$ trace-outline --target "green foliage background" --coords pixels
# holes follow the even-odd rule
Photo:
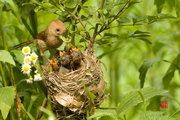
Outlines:
[[[91,36],[93,36],[96,24],[99,24],[98,31],[105,26],[107,29],[98,34],[95,40],[94,50],[96,55],[100,59],[107,87],[105,93],[110,95],[102,104],[100,109],[96,110],[95,114],[89,117],[91,118],[103,120],[107,119],[118,120],[176,120],[180,119],[179,111],[180,105],[180,56],[179,52],[180,46],[180,0],[105,0],[103,9],[100,11],[101,0],[1,0],[0,3],[0,86],[0,119],[15,120],[18,118],[16,109],[18,105],[14,101],[17,92],[22,101],[21,108],[21,118],[24,120],[33,119],[37,119],[40,109],[39,109],[45,97],[41,84],[42,82],[30,84],[25,83],[28,77],[21,72],[21,68],[23,56],[20,49],[16,50],[11,50],[12,46],[35,38],[38,33],[46,29],[48,23],[54,19],[58,19],[64,22],[67,29],[67,36],[71,36],[74,44],[82,50],[90,43],[83,28],[76,18],[64,10],[62,6],[57,3],[61,2],[71,12],[80,18]],[[49,116],[53,116],[49,102],[46,109],[42,109],[44,113],[41,119],[48,119]],[[168,101],[168,108],[164,109],[160,108],[160,101]],[[110,24],[108,24],[118,13],[121,10],[120,16]],[[33,51],[37,51],[34,45],[30,45]],[[40,58],[41,64],[45,64],[46,61]],[[50,58],[50,53],[46,51],[45,55]],[[128,3],[124,10],[122,7]],[[98,11],[101,17],[98,19]],[[59,49],[63,49],[62,45]]]

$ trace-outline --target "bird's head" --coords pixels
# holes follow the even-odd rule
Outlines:
[[[50,22],[46,30],[46,34],[48,35],[57,36],[55,37],[64,36],[65,35],[66,29],[64,24],[62,24],[64,23],[59,20],[55,20],[51,22]]]

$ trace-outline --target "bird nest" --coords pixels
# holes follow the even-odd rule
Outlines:
[[[58,70],[55,65],[54,71],[50,69],[53,67],[50,63],[48,63],[44,66],[43,67],[43,72],[45,77],[48,90],[48,94],[51,101],[52,106],[53,110],[57,113],[58,118],[72,118],[70,117],[81,119],[85,117],[88,109],[91,112],[93,112],[95,108],[99,107],[99,106],[103,101],[105,97],[104,91],[105,91],[106,86],[106,82],[105,82],[103,77],[103,73],[100,66],[100,61],[93,55],[95,54],[89,54],[88,50],[87,50],[83,52],[78,51],[81,55],[81,58],[77,61],[79,61],[79,64],[75,64],[75,66],[71,65],[72,63],[70,59],[70,64],[69,67],[61,65],[61,57],[63,56],[56,55],[54,58],[57,64],[58,68]],[[95,95],[95,99],[91,102],[88,92],[90,92]],[[93,103],[91,109],[89,109],[90,107],[90,102]]]

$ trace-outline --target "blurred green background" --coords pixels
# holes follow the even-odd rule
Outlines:
[[[180,42],[180,0],[131,0],[132,6],[125,10],[116,21],[109,25],[110,29],[102,32],[96,39],[94,49],[96,56],[100,58],[105,80],[107,83],[107,88],[105,93],[110,95],[100,106],[105,108],[104,111],[107,109],[114,110],[123,99],[130,92],[135,91],[141,88],[139,79],[140,73],[140,67],[145,67],[141,74],[145,74],[146,66],[148,70],[145,79],[144,88],[150,87],[167,90],[168,94],[161,96],[156,96],[149,99],[146,102],[147,111],[158,111],[164,114],[153,113],[154,118],[143,118],[141,113],[143,112],[143,103],[138,104],[128,108],[122,113],[115,118],[111,116],[115,113],[109,114],[105,113],[96,117],[96,119],[107,119],[99,116],[107,116],[111,119],[133,120],[146,119],[151,120],[170,119],[168,116],[175,114],[173,119],[180,119],[175,113],[179,113],[180,103],[180,78],[179,74],[180,70],[180,58],[179,54]],[[70,36],[75,35],[75,45],[83,51],[89,42],[86,38],[82,27],[73,16],[68,15],[65,11],[61,12],[56,6],[59,0],[0,0],[0,50],[6,50],[10,49],[15,45],[28,40],[34,39],[36,35],[47,27],[48,23],[55,19],[58,19],[64,22],[67,29],[67,35]],[[17,65],[11,65],[1,61],[0,89],[2,87],[12,86],[12,73],[14,74],[13,77],[17,86],[17,91],[24,107],[23,114],[21,115],[22,119],[33,119],[29,116],[36,118],[39,112],[38,108],[42,103],[45,96],[38,84],[39,83],[27,84],[25,81],[28,77],[21,72],[21,61],[19,57],[21,49],[10,51]],[[104,7],[102,12],[103,16],[99,21],[95,16],[102,0],[65,0],[64,3],[67,8],[75,14],[79,15],[86,27],[88,31],[92,35],[96,23],[101,23],[112,19],[128,0],[105,0]],[[16,120],[17,116],[15,103],[14,102],[6,119],[12,119]],[[164,109],[160,108],[160,101],[168,101],[168,108]],[[158,61],[148,67],[143,63],[152,59]],[[37,51],[34,45],[30,45],[33,51]],[[46,51],[45,55],[50,58],[50,53]],[[45,114],[42,119],[47,119],[48,115]],[[6,79],[7,85],[4,84],[3,79]],[[168,117],[166,118],[160,117],[160,115]],[[63,45],[59,49],[63,50]],[[45,60],[40,64],[45,64]],[[76,25],[75,29],[72,28]],[[4,119],[1,116],[0,119]]]

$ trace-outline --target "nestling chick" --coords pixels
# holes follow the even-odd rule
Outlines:
[[[26,45],[33,43],[35,43],[40,50],[40,55],[46,59],[50,62],[50,60],[44,56],[44,51],[51,49],[55,49],[62,45],[63,41],[60,38],[60,36],[64,35],[66,31],[65,25],[63,24],[64,23],[58,20],[55,20],[51,22],[48,25],[48,26],[45,31],[40,32],[37,36],[37,39],[33,40],[27,41],[18,45],[14,46],[14,48],[16,48]]]
[[[50,62],[51,65],[54,71],[60,70],[59,69],[59,67],[55,59],[52,59]]]
[[[66,53],[63,51],[64,52],[60,52],[60,61],[61,65],[67,68],[70,68],[70,64],[71,60],[70,55]]]
[[[76,68],[80,67],[80,65],[82,58],[82,54],[80,50],[76,48],[72,48],[72,50],[70,50],[71,54],[71,67],[74,69],[78,69]]]

